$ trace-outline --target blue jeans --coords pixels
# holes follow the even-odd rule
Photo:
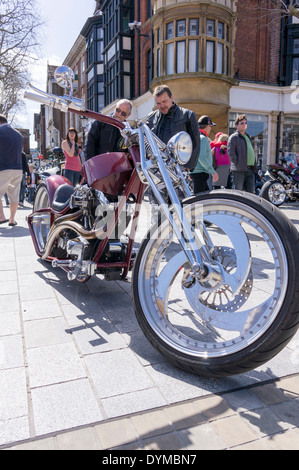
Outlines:
[[[36,188],[34,187],[29,187],[28,190],[28,202],[32,204],[33,204],[34,200],[34,196]]]
[[[21,182],[20,189],[19,202],[23,204],[24,202],[25,195],[26,183],[26,176],[23,172],[22,180]]]
[[[74,187],[78,184],[80,183],[82,177],[80,172],[72,170],[66,169],[64,169],[64,177],[65,177],[71,182]]]
[[[244,191],[251,193],[255,193],[255,180],[254,173],[253,169],[249,169],[246,171],[232,171],[233,175],[234,185],[234,189]]]

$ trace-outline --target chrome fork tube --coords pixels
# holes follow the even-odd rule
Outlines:
[[[159,151],[157,144],[148,128],[145,124],[141,123],[139,130],[140,154],[142,171],[146,177],[157,200],[170,223],[192,267],[192,271],[197,274],[204,273],[203,262],[199,249],[203,247],[202,246],[199,240],[195,240],[194,232],[189,225],[183,211],[183,208],[177,195],[173,187],[171,180]],[[172,203],[172,209],[176,214],[176,220],[154,183],[148,170],[149,166],[149,163],[146,159],[144,140],[144,132],[153,152],[154,158],[156,159],[161,175],[166,187],[169,196]]]

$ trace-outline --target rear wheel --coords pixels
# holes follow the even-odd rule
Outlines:
[[[261,190],[260,196],[262,197],[273,204],[277,207],[281,205],[285,202],[287,197],[284,185],[277,181],[267,181],[263,186]]]
[[[161,227],[154,226],[141,245],[134,267],[132,288],[136,316],[141,328],[151,344],[169,360],[183,369],[205,376],[221,376],[237,374],[253,369],[268,361],[282,349],[296,332],[299,320],[299,283],[297,275],[299,264],[298,232],[288,219],[276,208],[260,198],[235,191],[224,192],[218,191],[188,199],[184,205],[185,215],[200,238],[201,218],[210,223],[204,238],[206,243],[201,253],[210,255],[210,261],[222,269],[222,282],[214,287],[209,281],[192,278],[190,265],[167,220],[163,221]]]
[[[37,191],[36,192],[33,207],[33,212],[34,212],[41,209],[48,208],[50,207],[49,196],[48,192],[47,187],[44,183],[41,183],[38,187]]]

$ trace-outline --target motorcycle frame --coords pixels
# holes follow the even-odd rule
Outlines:
[[[123,193],[119,198],[114,214],[110,221],[107,225],[107,229],[98,246],[91,261],[96,264],[98,270],[124,269],[120,277],[123,279],[127,276],[128,272],[132,267],[132,263],[131,259],[139,218],[141,205],[144,193],[148,185],[141,182],[136,167],[140,160],[140,154],[137,146],[130,148],[130,153],[134,166],[128,182]],[[129,236],[129,240],[127,250],[125,262],[99,262],[102,256],[106,247],[110,237],[117,224],[121,214],[124,209],[131,194],[135,195],[135,208],[131,218],[132,222]],[[62,223],[69,208],[67,208],[59,214],[51,208],[41,209],[28,216],[28,223],[31,236],[32,237],[35,249],[39,257],[43,257],[39,249],[32,226],[32,221],[34,214],[50,212],[51,216],[50,222],[51,228],[55,220],[59,227],[59,217]],[[126,126],[122,122],[117,123],[114,119],[104,115],[88,111],[79,111],[70,109],[70,111],[80,115],[113,125],[121,130]],[[45,258],[48,261],[60,260],[57,258],[49,256]],[[61,176],[60,184],[63,184],[66,180]],[[70,270],[66,267],[62,267],[66,271]]]

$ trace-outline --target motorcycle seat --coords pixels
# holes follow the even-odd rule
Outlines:
[[[70,200],[71,197],[74,192],[74,187],[68,184],[59,185],[54,194],[52,205],[53,210],[58,211],[56,212],[61,212],[68,207]]]

